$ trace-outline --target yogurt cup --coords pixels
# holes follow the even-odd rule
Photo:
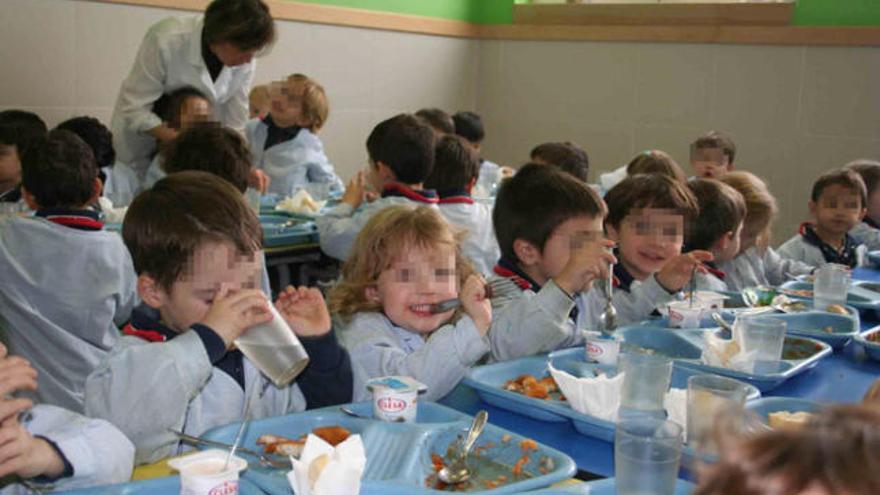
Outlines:
[[[595,362],[606,365],[616,365],[618,359],[620,348],[620,341],[610,337],[604,336],[601,332],[591,331],[584,331],[585,343],[585,359],[589,362]]]
[[[247,468],[247,461],[239,457],[233,456],[225,470],[223,468],[228,452],[223,450],[211,449],[167,461],[168,465],[180,472],[181,486],[180,495],[235,495],[239,493],[239,472]]]
[[[419,393],[427,390],[427,386],[408,376],[386,376],[372,379],[368,381],[366,386],[373,393],[373,418],[388,422],[415,422],[416,419]]]
[[[704,309],[703,303],[699,299],[692,304],[688,301],[675,301],[667,305],[669,324],[671,328],[683,328],[688,329],[699,328]]]
[[[710,291],[695,291],[695,302],[700,304],[705,308],[712,311],[718,311],[723,309],[725,300],[730,298],[725,295]]]

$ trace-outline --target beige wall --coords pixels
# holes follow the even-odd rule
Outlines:
[[[716,45],[580,42],[480,41],[279,21],[280,39],[273,52],[259,62],[258,83],[296,71],[308,73],[324,84],[331,101],[331,117],[322,135],[330,157],[345,178],[365,163],[364,138],[376,122],[396,112],[434,105],[451,110],[474,109],[483,114],[487,125],[486,157],[511,165],[523,163],[531,146],[545,140],[574,140],[589,150],[595,176],[625,162],[641,149],[660,148],[670,152],[687,168],[687,144],[700,132],[713,128],[731,131],[741,150],[736,164],[767,178],[784,211],[777,228],[777,240],[786,239],[806,213],[805,202],[813,178],[822,171],[863,155],[880,159],[880,52],[877,48]],[[170,10],[71,0],[3,0],[0,21],[0,58],[5,64],[0,82],[0,108],[27,108],[40,114],[52,125],[72,115],[92,114],[108,122],[118,90],[147,26],[168,15],[191,15]]]
[[[807,218],[806,202],[813,179],[823,171],[861,157],[880,158],[880,49],[875,48],[568,42],[483,41],[480,47],[478,107],[485,117],[489,135],[485,146],[487,156],[508,164],[521,164],[534,144],[546,140],[571,140],[588,149],[592,164],[591,178],[625,163],[639,151],[655,147],[671,153],[689,173],[688,144],[704,130],[721,129],[732,133],[739,148],[736,165],[764,177],[778,198],[782,213],[776,227],[777,243],[791,236],[799,222]]]

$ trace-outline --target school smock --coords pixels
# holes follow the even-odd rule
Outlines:
[[[845,234],[844,244],[841,251],[827,244],[818,237],[810,223],[803,223],[797,234],[780,246],[778,251],[781,256],[803,262],[814,267],[818,267],[826,263],[834,263],[846,265],[852,268],[866,265],[866,255],[867,249],[864,245],[860,245],[851,235]]]
[[[812,273],[815,268],[803,262],[786,258],[770,247],[763,250],[753,246],[731,260],[719,263],[719,268],[725,272],[726,276],[727,290],[739,292],[746,288],[761,286],[777,286],[800,275]]]
[[[436,194],[433,190],[417,190],[397,182],[386,186],[380,198],[372,202],[363,204],[356,211],[352,206],[345,203],[341,203],[316,219],[315,223],[318,230],[321,250],[327,255],[342,261],[346,260],[356,237],[370,219],[377,213],[387,207],[396,205],[437,207],[438,200]]]
[[[144,189],[149,189],[153,187],[153,185],[167,175],[161,167],[161,163],[163,159],[162,154],[156,154],[151,161],[144,178]]]
[[[50,490],[69,490],[109,484],[128,482],[132,473],[134,454],[134,446],[118,429],[108,422],[100,419],[92,419],[59,407],[41,404],[29,409],[29,419],[23,420],[23,425],[32,435],[41,437],[49,442],[61,456],[65,466],[66,472],[56,479],[38,478],[28,480],[26,485],[20,482],[4,485],[0,484],[0,495],[13,495],[37,493]]]
[[[486,277],[491,276],[494,263],[500,258],[500,250],[493,228],[491,207],[487,204],[475,202],[465,190],[458,191],[438,191],[439,199],[438,208],[449,223],[467,232],[461,247],[462,254],[471,260],[477,270]]]
[[[256,65],[255,61],[235,67],[223,66],[216,80],[212,79],[202,55],[202,38],[203,16],[185,18],[173,17],[164,19],[150,27],[143,40],[129,74],[123,82],[115,105],[111,122],[115,150],[122,167],[131,167],[142,182],[151,157],[157,150],[156,139],[148,131],[162,124],[161,120],[152,110],[152,106],[162,95],[185,86],[191,86],[201,91],[212,104],[214,118],[223,125],[241,131],[248,118],[248,96]]]
[[[731,290],[726,282],[727,274],[718,266],[712,262],[704,262],[704,266],[708,269],[706,273],[698,272],[694,272],[695,283],[696,289],[715,292]]]
[[[130,204],[141,189],[140,179],[134,169],[116,162],[114,166],[107,171],[102,195],[107,198],[117,207],[122,207]]]
[[[142,306],[135,310],[132,321],[109,355],[86,380],[86,415],[106,419],[115,425],[135,444],[135,464],[148,463],[187,450],[169,428],[197,436],[214,427],[241,420],[246,398],[251,398],[250,418],[256,419],[348,402],[351,398],[351,367],[348,355],[338,344],[332,331],[324,336],[300,339],[311,359],[309,364],[289,387],[278,388],[238,351],[227,352],[220,337],[205,325],[197,324],[182,333],[177,333],[159,322],[158,310]]]
[[[313,133],[305,128],[290,128],[286,140],[265,147],[270,127],[274,125],[269,114],[263,119],[252,119],[245,127],[245,135],[250,146],[254,168],[263,170],[270,177],[269,192],[284,196],[293,194],[296,188],[304,187],[312,183],[321,183],[328,184],[333,192],[342,191],[344,186],[326,155],[321,140]]]
[[[857,243],[865,245],[869,251],[880,250],[880,227],[868,217],[865,217],[865,219],[854,227],[849,233],[854,238]]]
[[[605,307],[604,291],[596,284],[590,290],[571,296],[559,287],[552,279],[542,286],[523,273],[513,261],[502,258],[494,269],[495,273],[489,283],[498,283],[497,279],[506,279],[519,288],[520,292],[505,290],[510,296],[493,298],[493,318],[489,336],[491,345],[490,360],[502,361],[583,344],[582,330],[598,330],[600,317]],[[617,280],[612,297],[612,304],[617,311],[618,325],[637,323],[650,316],[658,306],[678,298],[680,293],[670,293],[659,284],[653,275],[643,282],[635,281],[619,263],[614,269]]]
[[[343,344],[351,356],[355,376],[354,401],[369,400],[372,395],[363,385],[372,378],[394,375],[409,376],[428,386],[423,400],[435,401],[445,396],[463,379],[469,368],[489,351],[489,341],[479,333],[473,321],[468,315],[464,315],[456,322],[443,325],[427,337],[397,326],[383,314],[378,312],[355,313],[350,322],[339,334]]]
[[[96,213],[83,210],[41,210],[36,217],[25,218],[16,216],[0,219],[0,331],[12,354],[27,358],[38,372],[38,388],[35,395],[39,403],[58,405],[76,412],[83,412],[84,384],[87,376],[111,350],[119,336],[119,328],[127,322],[137,302],[136,277],[130,255],[118,233],[104,231]]]

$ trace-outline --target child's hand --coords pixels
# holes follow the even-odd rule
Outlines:
[[[296,289],[289,285],[279,296],[275,304],[277,310],[298,336],[318,336],[327,334],[331,329],[331,319],[323,297],[319,290],[314,288],[300,287]]]
[[[460,295],[460,299],[465,313],[469,315],[474,322],[481,335],[485,336],[489,329],[492,319],[492,315],[491,302],[486,293],[486,282],[484,278],[477,274],[471,274],[465,282]]]
[[[685,285],[689,282],[695,269],[701,273],[705,273],[706,269],[701,263],[714,259],[712,253],[702,250],[695,250],[690,252],[679,255],[669,260],[656,275],[657,281],[666,289],[673,292],[677,292],[683,289]]]
[[[37,373],[27,360],[17,356],[7,357],[7,348],[0,343],[0,422],[17,418],[18,414],[32,407],[32,401],[24,398],[13,398],[12,394],[17,391],[28,390],[37,390]]]
[[[271,181],[270,177],[260,169],[252,168],[249,173],[249,181],[250,186],[257,190],[262,194],[266,194]]]
[[[560,274],[553,278],[554,282],[563,290],[572,296],[590,289],[594,280],[607,278],[610,266],[618,261],[610,251],[614,246],[614,242],[607,239],[592,241],[583,239],[579,247],[572,247],[568,261]]]
[[[2,423],[0,427],[0,478],[13,474],[23,479],[29,479],[39,476],[58,477],[63,473],[64,467],[63,461],[59,453],[46,440],[32,436],[18,421],[15,416]]]
[[[366,177],[364,171],[359,171],[349,182],[341,199],[341,202],[351,205],[354,208],[358,208],[364,200],[366,189]]]
[[[268,307],[269,302],[263,292],[257,289],[243,290],[228,296],[228,287],[223,286],[215,297],[211,306],[201,323],[209,327],[222,338],[225,345],[228,349],[234,340],[251,327],[272,320],[272,314]]]

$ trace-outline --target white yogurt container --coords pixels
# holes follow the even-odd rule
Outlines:
[[[585,359],[590,362],[595,362],[606,365],[616,365],[619,354],[620,346],[620,341],[614,338],[605,336],[600,332],[594,331],[584,331],[585,343]]]
[[[196,453],[168,461],[168,465],[180,472],[181,484],[180,495],[235,495],[239,493],[239,473],[247,467],[247,461],[239,457],[232,456],[227,467],[223,469],[228,452],[223,450],[213,449]]]
[[[417,413],[418,394],[427,390],[427,386],[408,376],[388,376],[371,379],[367,383],[367,388],[373,393],[373,416],[377,419],[389,422],[415,422]]]
[[[703,303],[698,299],[692,304],[688,301],[677,301],[667,304],[668,312],[669,326],[673,328],[683,328],[688,329],[699,328],[704,309]]]

